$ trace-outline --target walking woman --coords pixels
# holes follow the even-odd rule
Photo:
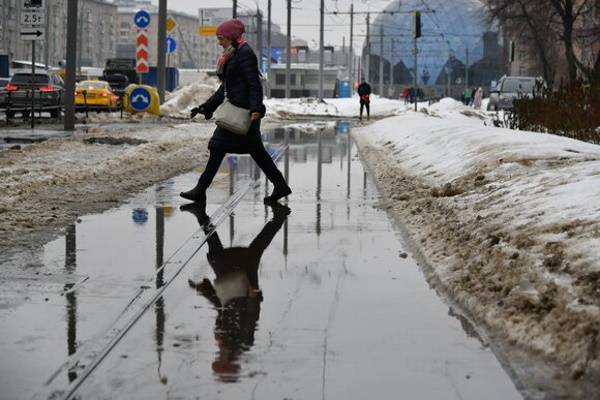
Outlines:
[[[216,128],[208,144],[209,158],[204,171],[201,175],[197,185],[191,190],[179,193],[181,197],[200,203],[206,203],[206,191],[212,182],[226,153],[249,154],[265,174],[268,179],[274,186],[272,194],[264,198],[264,202],[274,202],[292,193],[283,176],[266,150],[262,141],[260,129],[260,119],[265,116],[266,109],[263,103],[263,94],[257,60],[254,52],[241,36],[245,31],[245,27],[239,19],[229,19],[220,24],[216,31],[216,37],[223,51],[217,62],[217,75],[222,83],[217,90],[206,102],[191,110],[191,118],[198,114],[204,115],[206,119],[210,119],[218,107],[224,101],[225,97],[234,105],[249,110],[252,122],[247,134],[241,135],[230,132],[220,127]]]

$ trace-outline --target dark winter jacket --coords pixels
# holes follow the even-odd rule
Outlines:
[[[217,91],[202,105],[206,111],[206,119],[212,118],[215,111],[224,100],[225,91],[230,102],[236,106],[249,109],[249,113],[258,112],[264,117],[266,109],[263,103],[263,93],[256,55],[250,46],[246,44],[237,50],[231,58],[226,62],[223,73],[222,82]],[[263,147],[260,131],[260,119],[252,122],[249,132],[245,135],[238,135],[217,127],[209,142],[208,149],[216,149],[231,153],[243,154],[248,153],[258,146]]]
[[[370,95],[371,93],[371,87],[368,83],[364,82],[362,82],[358,87],[358,92],[359,96],[362,96],[364,94]]]
[[[371,93],[371,87],[368,83],[364,82],[362,82],[358,87],[358,91],[357,89],[359,96],[365,95],[363,94],[370,95]]]

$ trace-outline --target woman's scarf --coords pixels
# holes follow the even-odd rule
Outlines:
[[[218,58],[216,72],[218,77],[222,79],[223,75],[224,67],[227,61],[232,57],[236,50],[246,44],[246,42],[243,37],[240,37],[229,46],[225,48],[221,56]]]

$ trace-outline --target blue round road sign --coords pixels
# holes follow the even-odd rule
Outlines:
[[[143,10],[139,10],[135,15],[134,18],[134,22],[137,27],[141,29],[143,29],[147,28],[150,24],[150,15],[147,11]]]
[[[166,39],[166,52],[167,54],[171,54],[175,52],[177,45],[176,40],[170,37]]]
[[[145,111],[150,105],[152,97],[150,91],[143,87],[137,87],[130,92],[129,97],[129,101],[133,109],[139,112]]]

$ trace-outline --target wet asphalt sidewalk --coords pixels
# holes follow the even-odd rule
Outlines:
[[[192,172],[147,189],[120,208],[98,215],[85,216],[63,236],[40,249],[33,249],[17,275],[4,278],[0,322],[0,399],[61,398],[100,399],[314,399],[507,400],[524,398],[498,360],[465,319],[458,315],[429,287],[410,254],[405,254],[402,238],[388,215],[378,207],[380,199],[375,185],[359,159],[346,122],[334,124],[311,124],[301,129],[279,129],[264,136],[294,192],[280,207],[264,206],[262,199],[271,189],[249,157],[228,157],[208,193],[207,216],[213,216],[209,224],[200,208],[187,206],[177,193],[194,186],[200,171]]]

